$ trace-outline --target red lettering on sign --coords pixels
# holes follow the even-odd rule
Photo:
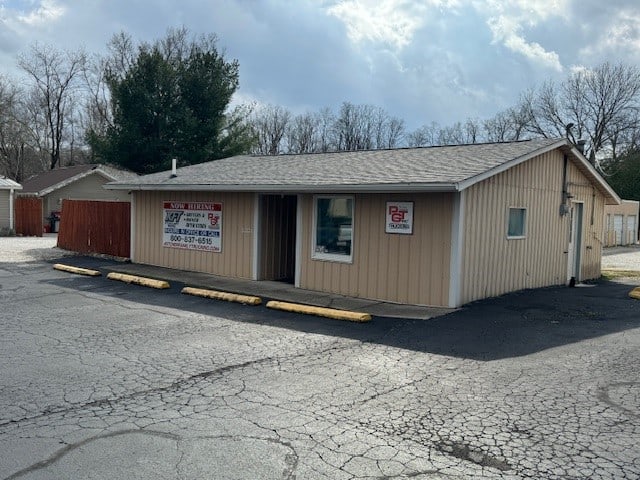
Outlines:
[[[407,211],[396,206],[390,206],[389,208],[389,212],[391,219],[392,223],[400,223],[404,221]]]

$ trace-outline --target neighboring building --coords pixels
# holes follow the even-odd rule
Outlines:
[[[421,148],[273,156],[240,156],[139,177],[135,180],[109,184],[106,188],[130,192],[132,213],[131,256],[133,262],[255,280],[284,280],[300,288],[399,303],[452,307],[512,291],[596,278],[600,276],[604,204],[618,204],[621,200],[581,153],[565,139],[539,139],[517,142]]]
[[[640,202],[629,200],[622,200],[620,205],[609,205],[605,206],[604,215],[604,238],[605,246],[629,245],[638,243],[638,223],[640,207]]]
[[[43,204],[43,225],[49,225],[52,215],[59,216],[63,199],[88,200],[98,200],[129,201],[128,195],[124,192],[117,192],[103,189],[104,185],[109,182],[135,178],[135,174],[104,165],[94,164],[79,165],[57,168],[34,175],[23,182],[23,189],[19,196],[33,196],[42,198]]]
[[[21,190],[22,186],[18,183],[5,177],[0,177],[0,233],[14,230],[15,226],[14,209],[14,200],[16,191]]]

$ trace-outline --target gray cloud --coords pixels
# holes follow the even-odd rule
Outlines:
[[[536,0],[528,13],[526,2],[503,3],[496,0],[416,1],[411,4],[387,2],[384,10],[363,13],[341,10],[336,15],[335,0],[192,0],[180,3],[173,0],[45,0],[47,5],[64,7],[63,17],[26,28],[18,19],[15,3],[0,3],[0,60],[5,66],[14,63],[15,54],[36,40],[65,48],[85,47],[89,52],[103,53],[110,36],[123,29],[138,40],[152,41],[164,35],[168,27],[187,26],[193,33],[216,33],[228,57],[240,60],[240,98],[281,105],[296,112],[330,107],[337,109],[342,101],[374,104],[405,120],[411,129],[435,120],[444,124],[472,117],[487,117],[515,103],[521,92],[550,78],[561,79],[573,65],[594,65],[604,60],[640,63],[640,7],[635,0],[567,0],[565,10],[547,11],[545,0]],[[503,18],[502,37],[491,29],[491,20]],[[19,9],[25,10],[39,2],[19,2]],[[365,6],[375,9],[376,1]]]

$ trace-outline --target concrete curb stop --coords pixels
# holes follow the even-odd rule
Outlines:
[[[126,283],[139,285],[159,289],[166,289],[170,288],[170,284],[167,281],[154,279],[121,273],[116,272],[112,272],[107,275],[108,279],[121,281]]]
[[[101,272],[97,270],[87,269],[58,263],[53,265],[53,268],[57,270],[81,275],[90,276],[100,276]]]
[[[637,287],[635,288],[629,292],[629,297],[640,300],[640,287]]]
[[[181,293],[207,298],[227,301],[251,305],[258,305],[262,303],[262,299],[256,296],[244,295],[221,291],[205,289],[193,287],[184,287],[181,291]]]
[[[265,305],[269,308],[298,313],[325,317],[333,319],[357,322],[367,322],[371,320],[371,315],[366,313],[357,312],[321,307],[271,300]]]

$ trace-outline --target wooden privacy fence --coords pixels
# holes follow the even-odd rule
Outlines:
[[[17,235],[42,237],[43,233],[43,210],[42,199],[37,197],[17,197],[14,204],[15,222],[15,230]]]
[[[61,217],[58,238],[58,247],[81,253],[98,253],[128,258],[130,254],[130,202],[102,201],[63,200]]]

